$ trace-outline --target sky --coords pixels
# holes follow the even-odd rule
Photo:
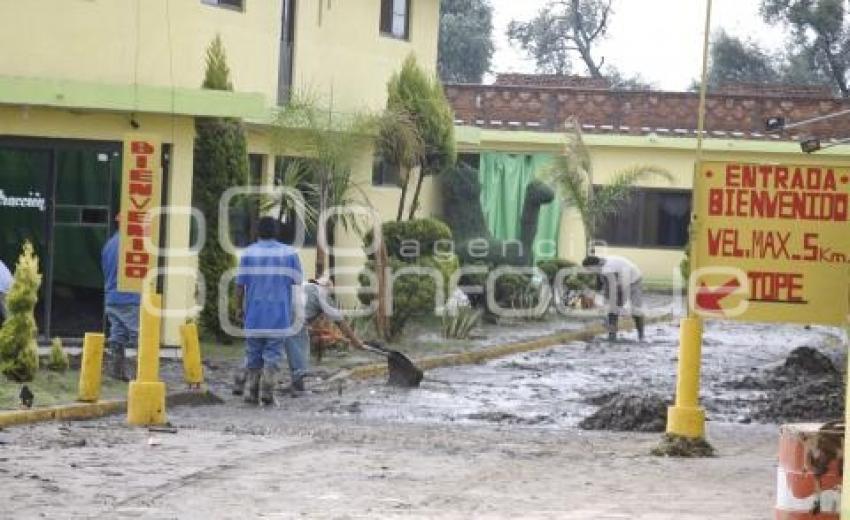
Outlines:
[[[596,55],[605,57],[605,63],[614,65],[628,76],[639,73],[642,77],[663,90],[685,90],[701,73],[703,32],[705,21],[705,0],[615,0],[607,38],[599,46]],[[759,0],[713,0],[711,31],[723,27],[728,33],[744,38],[751,38],[765,48],[773,50],[781,48],[786,36],[781,26],[767,26],[758,14]],[[534,72],[534,62],[525,58],[522,51],[512,48],[504,34],[511,19],[528,20],[547,4],[547,0],[490,0],[494,8],[494,37],[496,48],[492,63],[492,72]],[[583,65],[578,61],[575,73],[586,74]]]

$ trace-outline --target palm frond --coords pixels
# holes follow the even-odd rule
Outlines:
[[[575,166],[572,156],[557,156],[544,176],[557,187],[560,192],[562,198],[567,205],[573,207],[581,214],[585,213],[589,204],[588,195],[588,180],[586,174]]]

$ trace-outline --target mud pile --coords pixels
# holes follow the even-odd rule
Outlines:
[[[666,427],[668,403],[660,396],[649,394],[613,394],[604,403],[600,403],[598,398],[591,401],[602,405],[597,411],[580,422],[578,426],[582,429],[645,432],[664,432]]]
[[[726,387],[738,390],[765,390],[765,398],[758,403],[750,416],[751,420],[770,423],[809,421],[824,421],[844,417],[844,388],[842,376],[831,359],[815,348],[808,346],[802,346],[793,350],[782,365],[764,372],[756,376],[749,376],[731,383]]]

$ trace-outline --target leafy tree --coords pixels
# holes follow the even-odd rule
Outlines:
[[[752,40],[743,41],[736,37],[730,35],[721,29],[714,36],[710,51],[710,65],[708,83],[710,87],[726,83],[751,83],[762,84],[782,82],[782,72],[777,58],[771,55]]]
[[[850,67],[850,26],[847,19],[848,3],[844,0],[761,0],[761,14],[768,23],[781,22],[791,30],[791,36],[788,45],[790,72],[800,75],[800,70],[808,69],[817,77],[828,78],[830,84],[844,97],[850,97],[850,84],[848,84],[848,67]]]
[[[25,241],[15,269],[12,285],[6,297],[7,318],[0,330],[0,372],[12,381],[21,382],[32,381],[38,369],[39,364],[38,349],[36,341],[37,327],[33,312],[38,298],[38,293],[42,278],[38,265],[38,258],[35,254],[31,242]]]
[[[414,56],[410,55],[405,61],[400,72],[393,75],[388,84],[388,109],[395,113],[408,115],[415,125],[424,147],[420,169],[414,194],[410,202],[408,218],[412,219],[418,207],[422,183],[426,175],[437,175],[454,164],[456,159],[453,114],[440,82],[437,78],[431,77],[418,65]],[[402,197],[399,204],[404,204],[406,198]],[[405,190],[406,179],[403,184],[403,195]]]
[[[538,71],[543,73],[568,74],[572,69],[572,60],[574,53],[583,62],[591,77],[600,78],[605,76],[602,69],[605,58],[597,59],[594,55],[594,45],[606,36],[609,18],[612,13],[612,0],[550,0],[547,6],[541,9],[535,18],[527,22],[513,21],[509,24],[507,35],[510,41],[520,46],[531,58],[535,59]]]
[[[639,74],[629,76],[622,73],[614,67],[609,65],[606,69],[606,74],[609,80],[612,89],[625,90],[655,90],[656,86],[650,81],[644,78]]]
[[[578,122],[574,120],[567,122],[567,127],[573,131],[566,146],[565,153],[557,157],[548,173],[550,180],[555,184],[564,202],[575,209],[579,214],[585,231],[586,246],[589,250],[597,231],[598,226],[605,218],[616,214],[629,201],[635,186],[638,182],[657,176],[672,183],[673,178],[667,170],[653,165],[635,165],[616,172],[608,184],[600,185],[593,183],[592,162],[587,148],[584,143]]]
[[[206,282],[206,300],[199,319],[201,325],[206,332],[214,334],[219,340],[227,340],[219,322],[218,283],[224,273],[235,266],[235,259],[223,249],[218,239],[219,221],[219,203],[224,192],[231,187],[245,185],[248,181],[248,159],[244,129],[238,121],[225,118],[196,118],[196,137],[194,145],[193,204],[205,215],[207,228],[204,247],[199,254],[199,269]],[[216,36],[208,48],[206,58],[206,73],[202,86],[207,89],[220,90],[232,90],[233,86],[230,80],[225,51],[220,37]]]
[[[492,20],[493,8],[488,0],[442,0],[441,6],[438,69],[441,79],[445,82],[472,83],[481,83],[484,74],[489,70],[494,48],[492,37],[493,24]]]

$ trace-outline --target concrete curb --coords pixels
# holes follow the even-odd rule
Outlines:
[[[543,349],[560,344],[577,341],[585,341],[606,332],[606,328],[598,323],[579,330],[554,334],[531,340],[494,346],[475,351],[440,355],[422,358],[412,359],[422,370],[469,364],[478,364],[494,359],[520,353]],[[385,363],[372,364],[353,367],[347,371],[346,378],[360,380],[379,377],[387,374],[387,367]],[[646,325],[655,324],[672,320],[674,316],[669,313],[658,317],[647,318]],[[619,330],[632,330],[634,326],[621,326]]]
[[[91,419],[113,414],[126,410],[126,400],[109,400],[95,403],[77,403],[41,408],[0,412],[0,428],[18,425],[49,421],[61,421]]]
[[[125,412],[127,408],[127,400],[107,400],[94,403],[76,403],[24,410],[0,411],[0,428],[50,421],[70,421],[92,419]],[[182,391],[166,395],[167,406],[214,404],[222,401],[207,391],[202,392]]]

